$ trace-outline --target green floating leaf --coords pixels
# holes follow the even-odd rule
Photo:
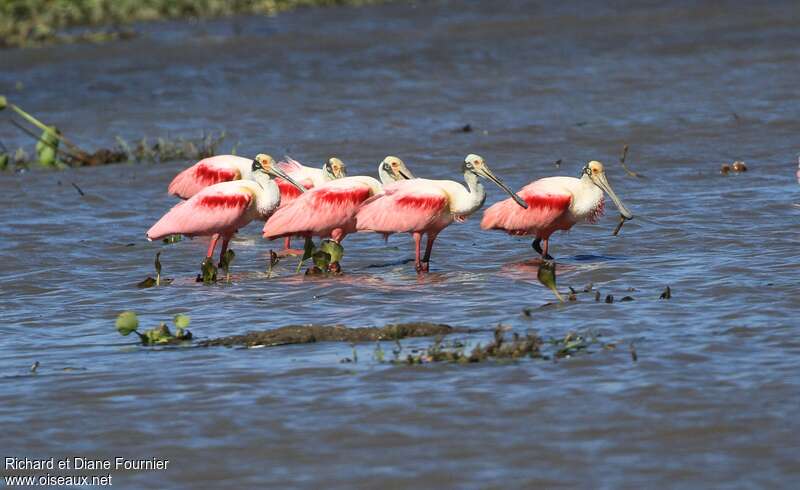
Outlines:
[[[53,167],[57,166],[57,150],[60,140],[57,134],[58,130],[54,127],[47,127],[42,133],[35,147],[38,160],[40,165],[48,167]]]
[[[176,327],[180,329],[184,329],[188,327],[190,323],[190,316],[183,314],[178,314],[174,317],[173,321]]]
[[[166,324],[162,322],[159,326],[152,329],[146,331],[143,337],[143,342],[150,344],[168,343],[172,338],[173,340],[173,336]]]
[[[331,256],[327,253],[318,249],[312,256],[313,261],[315,266],[323,271],[327,269],[331,261]]]
[[[210,258],[206,258],[201,265],[201,275],[199,280],[206,284],[211,284],[217,280],[217,267],[213,263],[213,262]]]
[[[564,299],[557,289],[556,282],[556,265],[555,261],[547,260],[542,260],[537,273],[538,280],[544,285],[553,291],[553,292],[562,304]]]
[[[0,171],[4,170],[8,167],[10,160],[10,156],[6,153],[0,153]]]
[[[6,108],[8,104],[7,100],[5,96],[0,95],[0,111]]]
[[[139,324],[138,318],[134,311],[125,311],[118,316],[116,320],[116,328],[121,335],[126,336],[133,332],[138,328]]]
[[[326,252],[330,257],[330,263],[340,262],[343,256],[344,252],[344,248],[340,244],[333,240],[329,239],[324,239],[319,246],[319,250]]]

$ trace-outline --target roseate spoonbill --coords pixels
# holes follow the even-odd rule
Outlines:
[[[252,159],[234,155],[217,155],[202,160],[182,171],[173,179],[168,188],[168,193],[183,199],[188,199],[206,187],[222,182],[238,180],[253,180]],[[343,163],[337,158],[331,158],[319,170],[307,167],[286,156],[286,161],[278,163],[279,167],[307,188],[322,184],[326,181],[344,176],[345,168]],[[282,198],[290,200],[299,195],[299,191],[282,179],[277,179],[276,182],[282,192]]]
[[[488,167],[482,157],[470,153],[465,159],[462,168],[467,187],[451,180],[439,180],[417,179],[402,181],[387,185],[383,193],[365,203],[356,214],[356,230],[361,231],[374,231],[386,235],[399,232],[411,233],[415,243],[415,267],[418,272],[427,272],[433,244],[438,234],[455,220],[461,222],[480,208],[483,204],[486,196],[484,188],[478,177],[490,179],[513,197],[520,207],[526,208],[527,204],[504,184]],[[419,257],[422,234],[427,234],[426,250],[423,258]]]
[[[279,209],[267,221],[263,229],[263,236],[271,240],[281,237],[302,236],[308,239],[312,237],[331,238],[339,244],[348,233],[355,232],[355,215],[362,203],[383,190],[382,183],[370,176],[354,176],[334,180],[310,190],[286,206]],[[400,158],[388,156],[378,165],[378,173],[384,185],[403,179],[414,178]],[[338,271],[338,263],[331,263],[333,269]]]
[[[290,157],[286,156],[284,161],[278,163],[278,166],[288,175],[307,189],[317,187],[327,182],[341,178],[346,177],[346,165],[338,158],[332,157],[323,165],[321,169],[317,169],[305,166]],[[281,207],[288,205],[301,194],[298,189],[283,179],[276,179],[281,195]],[[284,243],[285,250],[281,254],[303,253],[301,251],[291,250],[291,237],[287,236]]]
[[[304,192],[304,188],[277,166],[271,156],[259,153],[251,163],[250,173],[253,180],[241,180],[219,183],[206,187],[186,201],[178,203],[147,231],[146,235],[149,240],[159,239],[174,234],[182,234],[190,237],[199,236],[212,236],[206,259],[211,260],[218,239],[222,237],[223,241],[220,256],[220,261],[225,253],[230,239],[237,230],[255,219],[267,219],[280,205],[280,193],[277,183],[270,176],[284,179]]]
[[[521,209],[508,199],[492,205],[485,211],[481,224],[481,228],[501,230],[516,236],[535,236],[532,246],[544,259],[552,259],[548,253],[548,239],[555,230],[568,230],[575,224],[582,221],[594,222],[604,211],[604,191],[611,198],[625,219],[632,219],[633,215],[620,200],[614,192],[606,177],[602,163],[593,160],[582,169],[580,178],[558,176],[539,179],[522,188],[518,193],[528,205],[525,209]]]

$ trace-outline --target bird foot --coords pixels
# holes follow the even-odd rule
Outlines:
[[[415,268],[418,274],[424,273],[425,272],[429,272],[429,264],[430,263],[426,262],[415,263]]]
[[[543,259],[548,260],[554,260],[554,259],[551,255],[542,253],[544,252],[540,244],[541,240],[542,239],[535,239],[532,243],[531,245],[534,250],[541,255]]]
[[[338,274],[342,273],[341,272],[341,267],[339,263],[337,262],[333,262],[329,264],[328,269],[329,273]]]

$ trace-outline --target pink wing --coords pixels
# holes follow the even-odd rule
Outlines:
[[[315,188],[303,194],[286,206],[282,206],[266,223],[263,230],[263,237],[270,239],[295,235],[330,236],[335,229],[343,229],[346,234],[354,230],[354,216],[360,205],[371,196],[371,189],[365,184],[355,183],[347,186],[339,184],[335,186],[327,185]],[[337,183],[342,183],[344,179],[339,179]]]
[[[222,188],[218,185],[206,188],[185,202],[179,203],[175,206],[147,231],[147,238],[151,240],[162,238],[172,234],[183,234],[188,236],[209,235],[216,233],[232,233],[250,221],[247,211],[253,199],[253,195],[246,189],[231,190],[224,183]]]
[[[420,231],[425,230],[441,219],[443,212],[448,208],[448,201],[446,196],[441,190],[416,186],[414,180],[397,182],[386,187],[384,192],[367,201],[359,210],[356,216],[356,228],[360,231],[373,231],[386,234],[391,233]]]
[[[571,194],[567,193],[562,190],[554,191],[549,189],[546,184],[535,181],[521,189],[517,194],[528,203],[529,208],[525,209],[519,206],[513,199],[509,198],[492,205],[485,211],[480,228],[504,230],[513,235],[535,235],[541,237],[547,237],[554,231],[561,228],[562,222],[572,200]]]
[[[285,180],[280,178],[276,178],[275,181],[279,188],[281,199],[281,207],[284,207],[292,202],[301,195],[301,191]],[[313,183],[309,178],[298,182],[307,189],[311,189],[314,187]]]
[[[221,155],[204,159],[179,173],[172,181],[168,188],[168,193],[184,199],[190,198],[208,186],[227,181],[239,180],[241,175],[234,162],[243,158],[231,155]]]

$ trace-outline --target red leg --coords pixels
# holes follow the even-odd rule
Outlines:
[[[425,253],[423,259],[422,264],[424,272],[428,272],[429,268],[429,263],[432,250],[433,244],[438,234],[439,233],[433,233],[429,232],[427,236],[427,240]]]
[[[284,248],[285,250],[289,250],[291,247],[291,237],[286,236],[284,240]]]
[[[338,228],[333,230],[331,234],[331,238],[338,243],[342,243],[340,242],[345,238],[346,234],[344,230],[340,228]]]
[[[216,246],[216,244],[219,238],[219,234],[213,234],[211,238],[206,257],[209,259],[213,256],[213,253]]]
[[[422,236],[421,233],[415,232],[414,231],[413,236],[415,244],[415,268],[419,274],[422,270],[422,266],[420,258],[421,252],[420,248],[421,246],[421,240]]]
[[[549,256],[548,251],[548,239],[543,239],[542,242],[542,257],[545,259],[551,259],[553,258]]]

